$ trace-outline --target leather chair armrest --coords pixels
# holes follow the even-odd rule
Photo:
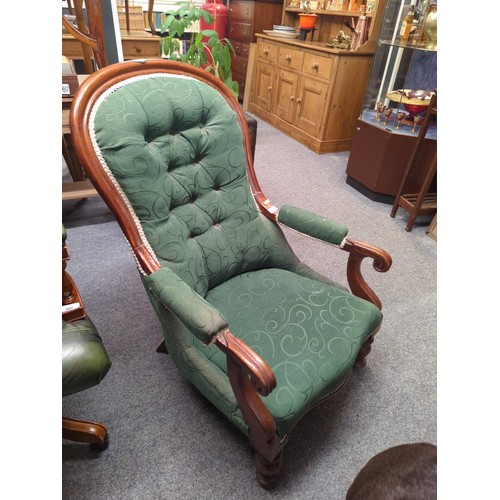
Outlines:
[[[91,320],[87,318],[71,322],[62,321],[62,395],[65,396],[85,390],[99,384],[109,370],[112,363],[99,335]]]
[[[335,245],[341,245],[348,232],[348,228],[333,220],[321,216],[309,211],[289,205],[283,205],[279,210],[277,217],[278,222],[292,229],[325,242],[331,243]]]

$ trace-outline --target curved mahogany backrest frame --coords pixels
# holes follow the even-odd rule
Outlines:
[[[105,173],[94,150],[89,132],[89,122],[92,109],[100,95],[115,84],[136,76],[157,73],[176,74],[192,77],[209,85],[217,90],[236,114],[243,136],[247,167],[247,173],[252,192],[261,211],[272,220],[276,219],[275,213],[270,207],[269,201],[263,194],[254,171],[250,140],[247,123],[243,110],[225,84],[208,72],[188,64],[159,59],[136,60],[110,65],[91,75],[81,85],[74,98],[70,115],[70,125],[74,144],[80,161],[96,189],[113,212],[132,247],[142,269],[149,274],[160,268],[159,263],[146,247],[127,207],[117,189]]]

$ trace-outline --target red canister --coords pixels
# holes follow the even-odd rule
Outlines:
[[[214,19],[212,24],[208,25],[202,17],[200,20],[200,30],[213,30],[217,31],[220,39],[227,38],[228,12],[228,8],[224,5],[222,0],[213,0],[205,3],[200,8],[210,13]]]

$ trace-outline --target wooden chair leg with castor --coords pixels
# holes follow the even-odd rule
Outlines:
[[[107,430],[102,424],[88,421],[62,417],[62,438],[77,442],[89,443],[93,451],[104,451],[109,446],[109,440]]]

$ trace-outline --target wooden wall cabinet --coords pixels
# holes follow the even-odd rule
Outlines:
[[[380,0],[374,12],[366,14],[369,24],[367,42],[354,51],[329,48],[325,45],[329,38],[338,35],[340,30],[347,31],[344,20],[354,25],[363,13],[320,10],[313,11],[318,15],[317,28],[313,34],[309,33],[305,40],[279,37],[257,32],[255,36],[257,40],[254,65],[251,69],[252,81],[249,100],[249,111],[258,116],[319,154],[350,149],[365,90],[376,45],[376,37],[380,28],[379,8],[383,10],[386,0]],[[298,28],[301,9],[290,6],[290,0],[284,0],[281,24]]]
[[[409,159],[416,138],[408,134],[401,134],[362,120],[358,120],[351,152],[348,161],[346,183],[353,187],[370,199],[384,203],[392,204],[403,177],[405,167]],[[418,191],[425,177],[426,167],[432,160],[437,148],[437,141],[432,137],[424,139],[421,151],[416,160],[415,166],[407,180],[407,188],[412,192]],[[433,181],[432,188],[436,189],[436,181]]]
[[[232,59],[232,75],[234,80],[238,82],[239,86],[239,98],[243,99],[244,92],[246,84],[246,78],[248,67],[250,48],[250,44],[255,42],[255,33],[261,32],[265,29],[272,29],[274,24],[280,24],[282,15],[282,4],[281,0],[229,0],[228,9],[228,30],[227,37],[231,42],[235,50],[235,55]]]

